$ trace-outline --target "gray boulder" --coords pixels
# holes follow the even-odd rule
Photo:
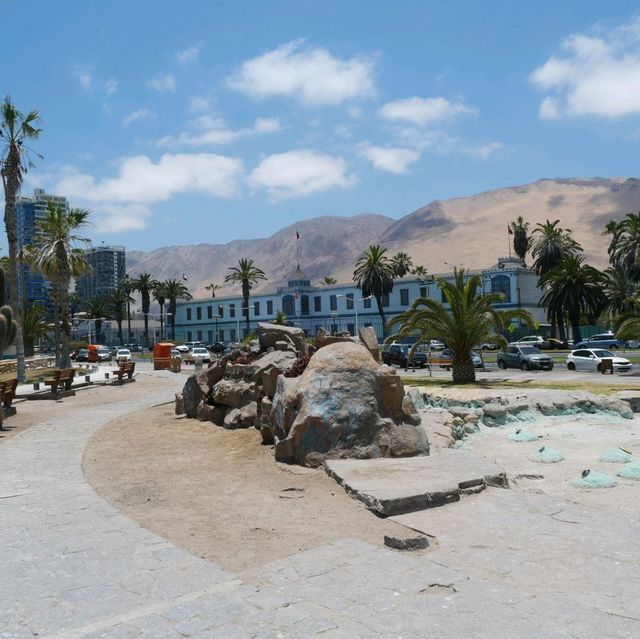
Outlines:
[[[361,341],[367,348],[376,362],[380,362],[380,347],[374,327],[363,327],[359,329],[359,336]]]
[[[275,348],[276,342],[283,341],[290,341],[294,346],[297,352],[303,354],[307,353],[307,346],[304,331],[299,328],[267,323],[258,323],[258,336],[260,349],[264,351],[270,348]]]
[[[254,425],[257,415],[257,402],[251,402],[239,408],[235,408],[228,411],[224,418],[223,426],[229,429],[244,428],[248,428]]]
[[[211,397],[215,403],[220,404],[234,408],[239,408],[255,400],[256,396],[254,385],[242,379],[221,379],[213,388],[211,392]]]
[[[182,406],[188,418],[195,418],[198,414],[198,407],[204,396],[202,390],[195,374],[191,374],[185,383],[182,393]]]

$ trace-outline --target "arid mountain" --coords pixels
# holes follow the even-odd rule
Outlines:
[[[559,219],[563,228],[572,229],[574,238],[583,245],[588,262],[601,267],[606,265],[608,240],[601,235],[606,222],[640,210],[640,180],[635,178],[594,179],[542,179],[532,184],[493,190],[471,196],[433,202],[396,221],[382,215],[362,214],[350,218],[325,216],[290,225],[267,239],[234,241],[223,245],[201,244],[193,246],[163,247],[147,253],[133,251],[127,254],[128,271],[133,274],[146,270],[159,279],[187,275],[189,288],[194,295],[207,296],[205,286],[212,281],[221,285],[229,267],[236,264],[239,258],[248,257],[267,273],[268,280],[255,290],[271,290],[286,283],[286,276],[296,268],[296,229],[300,234],[300,264],[314,283],[329,275],[341,282],[351,281],[354,265],[362,250],[374,242],[388,247],[390,255],[402,250],[411,255],[415,264],[423,264],[432,274],[450,270],[449,263],[472,268],[483,268],[495,263],[497,257],[507,255],[510,238],[506,226],[520,214],[529,222],[532,230],[538,222]],[[218,294],[236,294],[238,287],[227,287]]]

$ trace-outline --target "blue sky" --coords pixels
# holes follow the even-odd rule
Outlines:
[[[157,0],[56,3],[45,0],[27,2],[3,1],[5,25],[0,60],[1,89],[23,110],[39,109],[44,134],[33,146],[44,157],[26,178],[23,193],[42,187],[93,211],[92,239],[144,250],[172,244],[216,243],[268,236],[284,226],[309,217],[374,212],[398,218],[429,202],[549,177],[636,176],[640,138],[640,15],[634,2],[347,2],[239,2],[189,1],[179,4]]]

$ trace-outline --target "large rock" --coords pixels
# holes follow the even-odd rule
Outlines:
[[[348,342],[352,343],[358,341],[349,335],[331,335],[325,328],[319,327],[315,336],[315,344],[318,349],[332,344]]]
[[[359,329],[359,336],[361,341],[367,348],[376,362],[380,362],[380,346],[375,331],[373,327],[363,327]]]
[[[355,457],[364,458],[397,455],[401,457],[428,453],[428,443],[423,430],[414,425],[420,420],[412,401],[405,400],[404,387],[394,368],[378,365],[364,345],[352,342],[327,345],[315,353],[305,371],[299,378],[279,378],[271,415],[276,435],[276,458],[281,461],[309,464],[312,459],[314,465],[326,457]]]
[[[229,410],[224,418],[223,426],[229,429],[244,428],[248,428],[254,425],[257,414],[257,406],[256,402],[251,402],[239,408],[236,408]]]
[[[261,350],[265,351],[270,348],[275,348],[277,341],[291,341],[298,353],[303,354],[307,352],[306,338],[303,330],[299,328],[281,325],[265,323],[258,323],[258,337]]]
[[[211,392],[211,397],[215,403],[220,404],[234,408],[239,408],[255,400],[256,396],[255,389],[253,384],[242,379],[225,379],[218,382],[213,388]]]
[[[185,383],[182,393],[182,400],[184,412],[188,418],[195,418],[198,414],[198,407],[204,396],[202,390],[195,374],[192,374]]]

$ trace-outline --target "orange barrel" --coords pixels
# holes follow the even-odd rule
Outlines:
[[[173,343],[161,342],[155,344],[153,350],[153,354],[154,370],[170,369],[171,365],[171,350],[176,347]]]

